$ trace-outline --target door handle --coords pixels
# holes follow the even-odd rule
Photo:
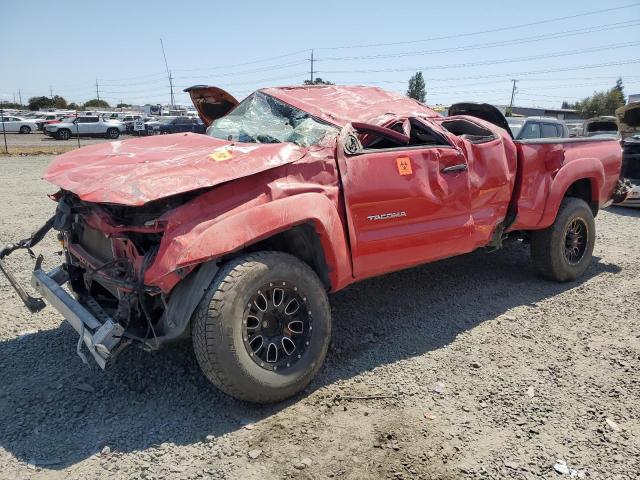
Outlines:
[[[465,163],[461,163],[463,164],[458,164],[447,167],[440,169],[441,173],[453,173],[467,170],[467,164]]]

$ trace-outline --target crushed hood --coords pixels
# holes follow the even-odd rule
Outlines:
[[[44,175],[45,180],[77,195],[84,201],[139,206],[151,201],[198,189],[210,187],[232,180],[251,175],[298,160],[306,154],[306,149],[290,143],[268,144],[250,144],[226,141],[203,135],[190,133],[156,136],[92,145],[60,155],[47,168]]]

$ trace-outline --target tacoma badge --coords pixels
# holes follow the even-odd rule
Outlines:
[[[406,217],[406,213],[405,211],[401,211],[399,212],[392,212],[376,215],[371,215],[367,216],[368,220],[373,221],[383,220],[388,219],[402,217]]]

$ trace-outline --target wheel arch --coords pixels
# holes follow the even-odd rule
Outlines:
[[[542,217],[536,228],[546,228],[553,223],[558,213],[562,200],[567,197],[581,198],[589,205],[594,216],[598,213],[600,202],[600,193],[603,187],[605,179],[604,169],[600,160],[593,158],[583,158],[569,162],[560,169],[553,179]]]
[[[213,221],[204,220],[179,238],[164,238],[156,260],[145,274],[145,284],[158,286],[167,292],[176,284],[175,273],[181,269],[189,269],[210,260],[220,261],[235,255],[249,251],[272,250],[290,253],[306,263],[314,270],[328,290],[336,291],[352,281],[351,261],[343,224],[333,202],[324,195],[316,193],[305,193],[265,203]]]

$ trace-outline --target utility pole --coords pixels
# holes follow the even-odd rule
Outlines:
[[[20,88],[18,91],[20,105],[22,106],[21,90]]]
[[[50,88],[50,98],[53,99],[53,91],[51,85]]]
[[[7,144],[5,127],[4,118],[4,111],[2,107],[2,105],[0,102],[0,118],[2,121],[2,131],[4,139],[5,151],[8,155],[8,148]]]
[[[172,76],[170,70],[168,69],[168,65],[164,48],[162,39],[160,38],[161,45],[166,69],[169,81],[170,89],[171,106],[174,108],[174,96],[173,91]]]
[[[312,85],[314,82],[314,51],[315,50],[311,49],[310,66],[310,81]]]
[[[173,85],[172,80],[173,80],[171,72],[169,72],[170,93],[171,101],[171,105],[174,110],[175,108],[174,96],[173,89]]]
[[[99,93],[99,88],[98,81],[96,78],[96,84],[95,82],[96,90],[96,96],[98,101],[100,100]]]
[[[518,80],[514,79],[512,79],[513,84],[512,89],[511,98],[509,107],[510,111],[512,110],[514,101],[515,94],[517,90],[516,85],[516,84]]]

